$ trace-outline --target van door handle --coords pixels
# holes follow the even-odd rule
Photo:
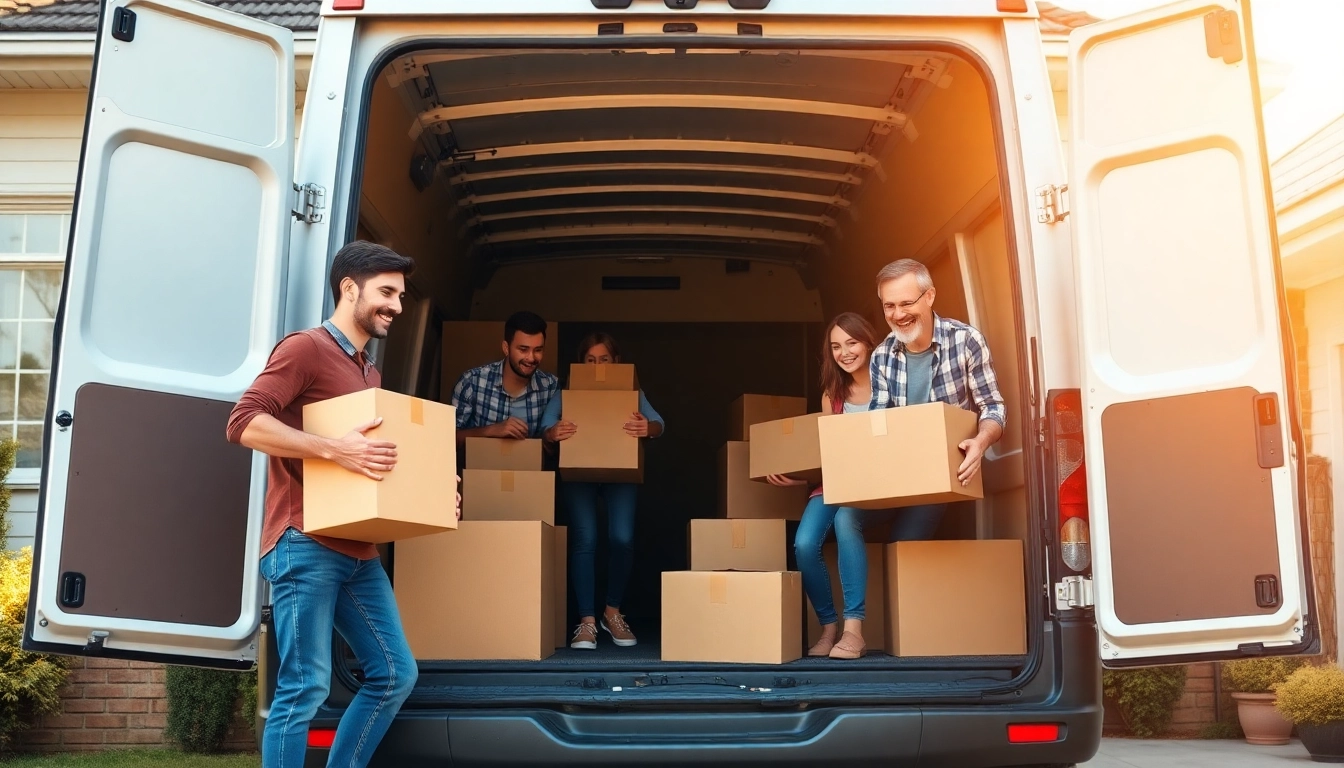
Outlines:
[[[1253,400],[1256,434],[1256,446],[1259,466],[1266,469],[1282,467],[1285,462],[1279,420],[1279,405],[1277,393],[1258,394]]]

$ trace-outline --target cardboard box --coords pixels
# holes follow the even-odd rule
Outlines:
[[[799,659],[802,654],[800,626],[802,605],[801,575],[797,572],[708,572],[682,571],[662,573],[662,660],[669,661],[780,664]]]
[[[444,323],[442,330],[441,401],[450,403],[452,392],[461,374],[472,368],[503,359],[502,347],[504,328],[504,320],[492,321],[449,321]],[[558,359],[558,331],[555,323],[547,323],[546,347],[540,369],[553,373],[558,369],[555,364]]]
[[[787,549],[785,521],[781,519],[739,520],[720,520],[699,519],[691,521],[689,527],[690,571],[787,571]]]
[[[868,544],[865,548],[868,563],[863,632],[866,645],[870,650],[880,650],[886,647],[886,544]],[[844,599],[838,568],[838,548],[834,543],[828,543],[823,548],[823,556],[830,574],[833,600],[838,618],[843,628]],[[807,647],[813,645],[820,639],[821,629],[814,607],[808,598],[807,603]]]
[[[555,648],[568,647],[570,640],[570,628],[568,616],[568,547],[567,526],[554,527],[555,552],[554,557],[554,582]]]
[[[528,439],[522,440],[499,438],[468,437],[465,441],[466,469],[530,471],[541,471],[543,467],[543,441],[539,439]]]
[[[805,415],[808,411],[806,399],[801,397],[767,395],[745,394],[733,402],[731,409],[729,433],[729,441],[749,441],[750,425]]]
[[[749,442],[729,442],[721,449],[719,484],[720,516],[730,519],[767,519],[800,520],[809,496],[808,486],[777,487],[764,482],[753,481],[750,477],[749,466]]]
[[[822,457],[825,501],[829,504],[878,509],[983,498],[983,473],[977,473],[970,485],[963,487],[956,476],[964,456],[957,444],[977,434],[978,414],[942,402],[859,413],[826,416],[818,425]]]
[[[755,424],[750,427],[749,473],[752,480],[763,482],[767,474],[790,475],[816,484],[822,481],[822,464],[820,446],[818,439],[818,422],[822,415],[815,413],[773,421]]]
[[[463,519],[476,521],[487,520],[507,521],[518,520],[534,520],[554,525],[555,497],[555,477],[554,472],[468,469],[463,471]]]
[[[638,393],[634,391],[608,391],[566,390],[561,393],[563,419],[577,425],[577,433],[560,444],[559,467],[561,478],[568,481],[616,483],[643,483],[643,441],[625,434],[624,425],[638,409]]]
[[[537,521],[463,521],[456,531],[397,544],[394,561],[394,591],[405,635],[417,660],[541,660],[555,653],[555,528]],[[508,616],[507,626],[491,631],[491,617]]]
[[[1026,616],[1024,560],[1021,540],[902,541],[886,546],[887,602],[886,652],[896,656],[948,656],[1015,655],[1026,654]]]
[[[303,460],[304,533],[375,543],[385,543],[457,528],[456,502],[457,484],[453,469],[456,465],[455,408],[380,389],[369,389],[303,407],[303,431],[329,438],[340,438],[355,428],[381,417],[384,423],[366,433],[370,439],[391,441],[397,445],[397,465],[378,482],[328,461],[317,459]]]
[[[567,388],[571,390],[604,391],[622,391],[639,390],[635,366],[631,364],[571,364]]]

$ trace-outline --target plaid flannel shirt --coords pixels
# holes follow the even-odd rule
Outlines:
[[[456,408],[456,424],[458,429],[468,429],[488,426],[506,421],[512,414],[514,403],[521,401],[525,409],[529,437],[538,437],[543,415],[548,404],[559,390],[557,377],[541,370],[535,371],[525,392],[517,398],[510,397],[503,387],[503,367],[506,361],[502,360],[469,370],[461,376],[453,390],[452,403]]]
[[[990,420],[1006,427],[1006,409],[997,385],[989,348],[982,334],[967,324],[939,316],[934,313],[932,401],[947,403],[968,410],[978,412],[980,421]],[[870,364],[872,391],[870,409],[906,406],[907,402],[908,379],[905,347],[892,332],[872,353]]]

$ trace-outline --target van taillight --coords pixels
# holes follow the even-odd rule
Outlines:
[[[1008,739],[1010,743],[1018,744],[1025,743],[1044,743],[1060,741],[1061,729],[1060,724],[1009,724],[1008,729]]]
[[[1077,573],[1089,568],[1091,560],[1086,471],[1083,439],[1081,398],[1079,391],[1065,391],[1052,397],[1052,432],[1055,460],[1055,476],[1057,483],[1058,518],[1060,526],[1061,558],[1066,566]]]
[[[329,749],[333,744],[336,733],[336,729],[316,729],[310,728],[307,738],[307,747],[314,748]]]

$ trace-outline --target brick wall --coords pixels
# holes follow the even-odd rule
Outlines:
[[[164,734],[167,714],[166,669],[162,665],[109,659],[73,659],[68,682],[61,692],[63,714],[43,717],[21,736],[16,746],[19,751],[40,752],[90,751],[121,748],[157,748],[171,746]],[[224,748],[231,751],[250,751],[256,748],[250,727],[236,715]]]

